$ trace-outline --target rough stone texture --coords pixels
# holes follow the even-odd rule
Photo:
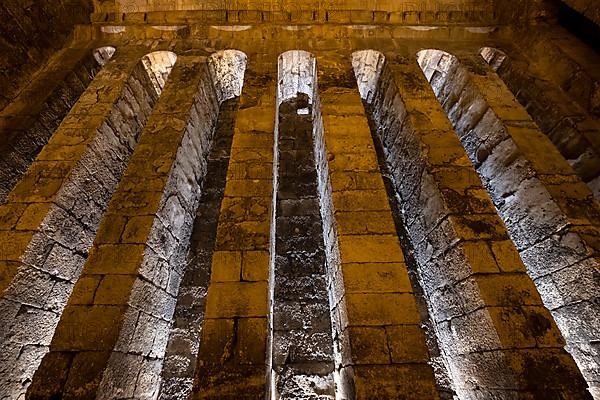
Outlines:
[[[526,274],[517,252],[468,158],[443,111],[413,58],[397,56],[384,68],[381,53],[366,51],[355,54],[355,66],[362,96],[370,106],[403,212],[405,223],[415,249],[421,279],[440,344],[451,373],[458,396],[462,399],[494,398],[511,400],[517,390],[519,398],[588,398],[584,382],[572,359],[562,348],[564,343],[549,313],[543,306],[533,284]]]
[[[225,101],[221,106],[212,147],[208,158],[206,178],[204,182],[197,212],[195,217],[187,263],[179,290],[163,366],[160,399],[187,399],[191,397],[194,376],[196,369],[202,322],[204,315],[207,291],[210,280],[210,274],[221,204],[223,198],[234,130],[235,117],[239,104],[237,99]]]
[[[529,66],[527,60],[511,59],[503,51],[489,47],[484,47],[481,51],[481,55],[504,82],[518,101],[524,107],[543,133],[547,135],[584,182],[588,184],[596,197],[600,198],[600,122],[591,116],[576,103],[570,100],[566,94],[537,71],[529,71]]]
[[[92,397],[100,399],[130,398],[155,398],[158,394],[160,374],[178,290],[185,266],[185,259],[201,189],[221,99],[217,94],[204,57],[180,56],[172,71],[173,80],[168,82],[151,116],[103,220],[89,257],[53,339],[50,353],[45,357],[28,393],[28,398],[79,397]],[[56,368],[66,363],[68,368]]]
[[[32,79],[32,75],[50,58],[63,47],[72,31],[74,24],[88,23],[90,11],[92,13],[92,0],[56,0],[43,2],[10,0],[5,0],[0,5],[0,58],[0,110],[7,106]]]
[[[410,399],[438,399],[433,372],[428,363],[429,357],[414,294],[409,280],[402,250],[400,246],[367,120],[352,72],[352,66],[349,59],[324,59],[319,69],[319,96],[315,101],[314,139],[319,182],[319,190],[327,256],[328,280],[334,337],[336,394],[337,398],[352,399],[404,399],[410,392]]]
[[[600,207],[587,186],[582,182],[545,135],[544,136],[495,73],[481,58],[470,56],[460,62],[456,57],[438,50],[428,50],[420,53],[419,61],[440,102],[448,114],[464,147],[490,194],[546,306],[552,313],[567,343],[567,348],[577,362],[591,389],[597,396],[600,383],[600,350],[597,345],[600,338],[600,259],[598,253]]]
[[[272,76],[259,73],[249,65],[237,115],[224,195],[221,205],[211,269],[211,280],[208,290],[194,385],[194,399],[262,399],[266,394],[269,257],[269,243],[272,196],[272,179],[273,141],[275,106],[275,83]]]
[[[1,222],[0,229],[0,329],[1,356],[0,363],[0,397],[16,398],[24,392],[48,347],[56,326],[82,268],[101,218],[124,170],[142,129],[157,98],[157,94],[150,84],[149,76],[139,59],[144,54],[137,50],[123,51],[99,73],[65,119],[19,183],[9,195],[7,203],[0,207]]]
[[[143,1],[120,2],[133,7],[143,5],[146,11],[122,13],[115,9],[115,1],[98,1],[98,13],[92,14],[92,24],[77,26],[67,50],[92,49],[98,46],[112,46],[125,54],[141,47],[145,53],[153,51],[170,51],[182,56],[208,55],[219,49],[239,49],[247,54],[251,67],[251,86],[247,87],[241,105],[243,117],[235,122],[236,135],[240,135],[232,151],[232,166],[228,170],[227,194],[220,207],[207,202],[204,207],[215,219],[205,224],[215,224],[216,219],[220,220],[216,240],[207,235],[204,240],[216,242],[212,250],[217,250],[212,258],[201,255],[204,266],[211,265],[214,273],[212,287],[208,294],[208,315],[212,315],[202,327],[201,347],[197,340],[186,362],[193,363],[193,352],[200,351],[202,356],[196,358],[196,371],[185,371],[186,377],[196,373],[196,394],[192,397],[209,397],[221,399],[260,398],[272,394],[266,374],[272,370],[269,361],[275,354],[269,353],[273,347],[268,342],[270,304],[267,277],[270,256],[274,258],[274,248],[269,248],[269,243],[275,244],[274,236],[269,240],[269,228],[276,229],[272,214],[277,208],[271,207],[273,196],[270,171],[273,152],[273,122],[276,116],[275,95],[277,59],[280,54],[291,49],[302,49],[316,55],[326,79],[320,79],[321,88],[335,106],[327,113],[340,118],[346,108],[353,109],[348,120],[364,122],[343,124],[351,134],[357,131],[363,138],[365,117],[356,93],[350,68],[346,64],[355,50],[373,48],[388,54],[409,54],[411,60],[418,51],[425,48],[443,48],[449,51],[468,53],[475,56],[483,46],[502,48],[512,60],[518,55],[528,59],[531,72],[542,71],[542,75],[554,91],[558,87],[581,106],[592,118],[599,99],[596,85],[600,63],[596,55],[563,30],[552,28],[553,20],[547,19],[548,25],[529,25],[526,31],[514,29],[516,24],[532,22],[539,17],[545,18],[545,3],[536,0],[483,2],[449,0],[425,2],[404,1],[350,2],[334,1],[283,2],[259,1],[197,2]],[[485,371],[489,381],[482,380],[483,385],[517,381],[509,393],[502,391],[503,398],[582,398],[578,389],[582,379],[570,370],[564,372],[560,369],[572,363],[561,349],[562,343],[554,337],[556,331],[551,324],[547,340],[542,333],[549,314],[540,311],[539,299],[532,300],[534,312],[523,314],[522,298],[529,299],[530,283],[523,286],[523,273],[514,249],[504,231],[496,235],[495,228],[486,228],[486,219],[473,210],[480,198],[490,203],[467,163],[461,164],[465,159],[464,155],[455,159],[468,173],[462,174],[463,170],[459,168],[435,171],[433,167],[429,169],[437,182],[456,182],[448,186],[457,187],[456,191],[421,180],[423,160],[446,157],[455,161],[453,150],[460,149],[460,144],[446,124],[438,135],[433,134],[429,136],[436,146],[427,145],[408,147],[401,153],[407,161],[402,163],[402,170],[393,170],[393,188],[411,184],[424,190],[418,201],[409,197],[401,205],[414,205],[404,208],[412,213],[411,219],[404,218],[393,230],[391,218],[382,218],[378,211],[364,210],[368,217],[344,218],[344,207],[378,207],[384,199],[394,204],[385,194],[385,188],[379,184],[377,191],[382,195],[361,197],[345,185],[372,185],[371,181],[358,173],[364,168],[372,168],[373,174],[387,173],[385,168],[372,162],[378,157],[369,158],[373,151],[365,147],[358,157],[337,157],[337,161],[328,159],[322,138],[315,141],[319,156],[319,171],[329,171],[324,166],[338,168],[343,161],[357,174],[343,183],[345,195],[321,196],[322,218],[328,233],[331,226],[346,226],[360,233],[341,236],[365,236],[367,230],[383,230],[392,238],[402,237],[401,227],[406,221],[411,222],[418,216],[434,226],[440,209],[448,211],[451,203],[453,213],[440,221],[450,221],[428,236],[432,244],[450,243],[448,253],[435,254],[440,264],[428,263],[425,271],[436,272],[423,277],[419,283],[427,282],[430,288],[441,282],[438,290],[425,291],[425,295],[436,308],[429,308],[431,318],[446,323],[440,342],[445,358],[449,353],[453,358],[454,369],[450,369],[450,379],[458,382],[462,389],[466,381],[472,389]],[[424,361],[413,364],[400,361],[414,357],[413,349],[424,350],[422,342],[413,345],[413,339],[425,332],[431,344],[430,329],[391,329],[383,335],[379,326],[365,326],[343,348],[357,351],[355,359],[365,363],[359,366],[377,366],[378,372],[363,375],[362,382],[399,381],[398,385],[389,385],[396,394],[381,393],[378,386],[367,395],[378,398],[412,398],[412,392],[397,388],[406,381],[396,378],[400,372],[405,378],[420,368],[426,368]],[[159,357],[153,352],[146,360],[157,360],[154,370],[142,370],[135,366],[124,374],[124,395],[152,397],[157,395],[155,378],[161,373],[164,378],[171,372],[179,374],[166,363],[161,371]],[[27,346],[21,354],[21,368],[5,357],[6,364],[0,360],[0,369],[17,375],[27,367],[32,375],[45,351],[43,347]],[[397,239],[393,251],[381,251],[381,246],[351,242],[345,253],[354,258],[367,254],[378,257],[397,253]],[[46,323],[49,319],[34,309],[28,314],[29,309],[23,308],[23,313],[0,312],[11,323],[18,317],[34,321],[34,316],[38,315],[40,323],[35,323],[36,332],[45,332],[50,335],[54,328]],[[127,297],[132,284],[129,280],[114,280],[97,292],[99,299],[118,299],[120,295]],[[393,283],[394,289],[382,285],[389,280],[406,286],[406,281],[397,282],[397,278],[377,266],[372,270],[378,272],[363,285],[369,285],[369,290],[400,290],[401,285]],[[513,353],[507,352],[509,359],[502,359],[503,364],[494,364],[501,352],[481,350],[475,346],[486,345],[489,331],[494,341],[510,349],[513,342],[523,347]],[[73,365],[72,381],[87,375],[95,364],[105,365],[114,347],[94,360]],[[443,119],[437,109],[431,112],[427,102],[419,103],[415,101],[412,105],[413,121],[425,123],[430,114],[433,119]],[[394,104],[391,112],[384,114],[391,119],[380,120],[372,119],[375,133],[380,132],[376,127],[392,124],[394,115],[403,116],[403,106]],[[411,278],[411,247],[416,247],[415,255],[427,255],[429,250],[423,246],[404,246],[406,242],[402,241],[405,264]],[[96,212],[94,197],[97,192],[93,176],[90,181],[90,196],[80,196],[80,206]],[[349,153],[365,144],[343,142],[337,146],[328,142],[328,153]],[[64,304],[69,294],[58,287],[55,292],[38,291],[50,302]],[[106,167],[90,170],[98,179],[104,177],[103,171],[116,164],[124,167],[127,161],[123,158],[113,161],[104,156]],[[390,301],[365,302],[349,308],[352,312],[366,305],[374,311],[395,305]],[[419,306],[418,286],[413,279],[411,295],[416,301],[420,324],[427,325],[427,316]],[[344,278],[356,276],[356,285],[360,285],[365,274],[358,266],[345,268]],[[491,306],[473,311],[473,306],[480,298],[488,304],[497,304],[494,293],[500,293],[504,307]],[[21,215],[7,207],[1,217],[3,222],[12,226]],[[105,83],[107,91],[112,90],[119,78],[124,80],[127,74],[117,68],[111,73],[115,76]],[[446,276],[456,277],[466,264],[480,272],[467,278],[450,280]],[[220,74],[214,67],[215,84],[240,83],[239,79]],[[98,319],[90,316],[90,322],[76,325],[79,333],[85,338]],[[410,78],[403,84],[406,90],[415,85],[414,91],[428,87],[419,79]],[[500,285],[493,279],[497,273],[486,273],[486,268],[494,270],[500,265],[507,270]],[[166,71],[154,70],[147,87],[159,85]],[[476,189],[467,196],[459,183],[463,180],[476,182]],[[35,285],[22,286],[21,297],[38,296]],[[47,379],[47,390],[62,385],[69,377],[63,376],[59,379]],[[83,297],[96,293],[96,287],[92,284],[87,286],[81,281]],[[70,233],[63,243],[73,246],[82,236],[76,233]],[[0,55],[0,68],[12,63],[10,51]],[[68,371],[70,366],[67,359],[56,360],[56,370]],[[166,325],[159,324],[148,329],[151,334],[139,339],[147,345],[155,330]],[[135,183],[136,191],[153,184],[150,180],[144,178]],[[14,340],[21,340],[30,329],[14,329]],[[533,219],[542,218],[544,208],[538,207],[530,212]],[[447,227],[475,226],[477,233],[466,228],[457,233]],[[125,264],[129,255],[140,254],[136,251],[122,255],[111,254],[111,258],[120,257]],[[68,227],[70,219],[61,217],[54,220],[55,226],[62,227],[62,220]],[[574,393],[562,393],[554,380],[558,380]],[[33,71],[37,68],[35,52],[36,44],[31,45]],[[46,74],[44,70],[30,79],[33,85]],[[337,375],[338,383],[352,381],[351,376]],[[437,363],[434,346],[430,346],[430,362]],[[498,222],[489,206],[485,206],[495,227]],[[31,208],[22,226],[31,221],[35,208]],[[395,124],[396,130],[404,133],[413,131],[406,127]],[[166,343],[166,333],[156,336],[162,342],[156,352]],[[470,238],[456,244],[451,239],[457,236]],[[412,222],[409,237],[420,232]],[[46,254],[44,249],[34,252],[36,257],[44,258]],[[196,321],[202,321],[202,310],[196,308]],[[319,172],[321,182],[328,182],[327,173]],[[490,399],[493,395],[478,392],[479,398]],[[445,147],[447,137],[454,137],[452,146]],[[496,240],[479,237],[480,233],[500,238]],[[8,39],[9,42],[17,40],[30,44],[29,38]],[[371,143],[381,155],[381,146],[371,139]],[[505,12],[510,17],[501,21],[499,11]],[[183,305],[186,300],[185,290],[178,299]],[[511,274],[511,265],[518,265],[518,273]],[[391,364],[391,368],[382,368],[382,359]],[[547,354],[556,353],[556,360],[548,360]],[[394,343],[394,347],[386,349],[381,343]],[[343,287],[347,289],[352,280],[345,279]],[[332,95],[337,90],[344,93],[340,98]],[[335,201],[337,214],[333,217],[332,205]],[[61,261],[54,263],[62,268],[68,263]],[[464,391],[457,392],[457,398],[465,398]],[[159,240],[162,246],[171,246],[170,242]],[[388,313],[395,316],[400,310],[395,308]],[[201,327],[197,325],[188,327],[196,332]],[[176,8],[169,11],[155,11],[160,8]],[[18,5],[26,7],[33,2],[22,2]],[[226,317],[214,318],[216,313],[223,313]],[[179,392],[174,396],[186,397],[187,393]],[[138,376],[151,379],[144,382],[138,380]],[[489,314],[502,309],[503,315]],[[197,277],[207,279],[208,271]],[[531,333],[532,329],[539,334],[539,340]],[[0,357],[16,353],[4,351]],[[427,373],[419,376],[431,376],[431,369],[427,369]],[[336,241],[324,234],[330,244]],[[21,246],[12,239],[7,243]],[[144,300],[144,304],[152,304],[149,298]],[[36,186],[41,190],[49,183]],[[62,52],[52,59],[60,60]],[[176,301],[172,298],[169,306],[174,306]],[[550,347],[544,350],[545,342],[550,343]],[[475,396],[472,391],[467,391],[467,396]],[[7,0],[6,4],[17,4],[12,0]],[[371,318],[374,312],[361,317]],[[443,312],[451,315],[444,320]],[[329,139],[326,131],[320,135]],[[110,196],[98,196],[107,201]],[[48,5],[53,6],[61,2],[56,1]],[[367,166],[363,158],[371,160]],[[11,85],[13,80],[0,85]],[[126,294],[120,293],[119,288],[123,288]],[[514,300],[504,301],[504,296]],[[320,182],[320,189],[327,186]],[[527,364],[520,362],[527,357]],[[314,104],[320,104],[317,96]],[[156,161],[148,158],[148,164]],[[83,265],[83,257],[77,265]],[[528,381],[518,380],[526,376]],[[189,380],[183,383],[189,388]],[[118,185],[115,178],[113,189]],[[16,397],[9,393],[8,399]],[[442,236],[446,231],[451,236]],[[533,316],[527,321],[524,316]],[[24,390],[19,381],[19,390]],[[162,397],[171,397],[167,392]],[[51,45],[61,47],[58,42]],[[79,10],[72,10],[75,16]],[[477,285],[470,284],[477,279]],[[91,244],[91,236],[86,243]],[[53,61],[47,67],[55,65]]]
[[[331,321],[326,276],[323,230],[317,190],[317,178],[312,137],[313,127],[312,98],[316,82],[314,57],[310,53],[299,51],[288,51],[279,57],[278,115],[276,134],[276,170],[275,217],[274,252],[272,308],[271,358],[274,391],[271,395],[271,399],[314,399],[325,400],[334,398],[333,361],[333,345],[331,335]]]
[[[114,48],[106,47],[92,51],[88,49],[66,49],[60,53],[38,78],[30,83],[10,105],[0,112],[0,204],[4,203],[8,194],[22,176],[54,132],[88,86],[100,69],[114,55]]]

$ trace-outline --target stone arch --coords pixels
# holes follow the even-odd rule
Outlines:
[[[114,55],[114,47],[106,46],[91,50],[68,49],[64,55],[65,61],[50,64],[38,79],[29,84],[19,96],[17,101],[0,112],[0,204],[5,202],[6,198],[66,116],[99,71]]]
[[[240,96],[243,88],[244,78],[247,62],[247,55],[241,51],[228,49],[229,50],[222,50],[212,54],[209,58],[209,66],[219,101],[222,102],[233,99]]]
[[[597,391],[600,381],[598,377],[600,354],[596,344],[600,337],[600,311],[598,300],[600,296],[600,262],[595,245],[590,238],[600,236],[600,209],[591,192],[513,96],[490,65],[478,55],[466,55],[459,57],[437,50],[428,49],[417,53],[418,62],[491,197],[545,305],[549,309],[566,341],[566,348],[573,357],[591,389]]]
[[[139,53],[120,53],[95,76],[21,180],[9,194],[7,204],[0,206],[14,209],[14,204],[25,203],[29,207],[21,211],[16,218],[26,218],[35,210],[36,219],[29,224],[25,235],[17,226],[2,232],[3,239],[22,238],[8,253],[0,248],[0,260],[10,260],[10,267],[2,276],[0,282],[0,306],[4,311],[0,317],[0,347],[7,356],[3,361],[5,369],[0,372],[0,396],[16,398],[25,393],[32,378],[49,349],[61,317],[81,273],[104,215],[123,175],[142,131],[146,125],[174,62],[173,56],[160,57],[156,54],[141,58]],[[110,50],[106,48],[96,54],[100,60],[106,60]],[[38,196],[30,187],[34,184],[45,196]],[[72,155],[65,160],[65,154]]]
[[[169,75],[177,59],[177,55],[175,53],[168,51],[155,51],[144,56],[141,61],[145,68],[149,76],[156,91],[157,95],[160,95],[165,85]]]
[[[527,111],[543,133],[547,135],[563,156],[575,170],[583,181],[587,183],[596,196],[600,198],[600,148],[594,138],[600,136],[600,124],[576,103],[554,84],[532,69],[528,62],[510,57],[502,50],[492,47],[482,47],[480,51],[480,55],[500,77],[518,101]]]
[[[352,63],[360,94],[361,94],[362,99],[368,103],[371,103],[376,92],[378,83],[384,68],[385,62],[385,56],[381,52],[374,50],[361,50],[353,53],[352,56]]]
[[[278,69],[279,79],[277,101],[278,105],[295,98],[300,94],[306,95],[308,104],[312,104],[315,95],[316,87],[316,59],[311,53],[301,50],[291,50],[281,54],[278,59]]]

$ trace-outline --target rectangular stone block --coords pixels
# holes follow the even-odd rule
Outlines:
[[[409,293],[413,291],[406,270],[405,264],[401,263],[367,263],[353,264],[343,263],[342,267],[345,290],[348,293]]]
[[[414,297],[412,293],[378,293],[374,294],[370,293],[346,293],[346,303],[349,322],[350,326],[374,326],[416,324],[420,324],[420,318],[418,314]]]
[[[245,317],[263,317],[267,315],[267,282],[213,282],[209,288],[207,298],[206,312],[205,314],[206,318],[222,318]]]
[[[242,260],[242,256],[241,252],[235,251],[217,251],[213,253],[211,273],[211,282],[226,282],[231,281],[236,282],[240,280],[241,276]]]
[[[397,237],[389,235],[348,235],[339,237],[339,244],[342,262],[347,263],[392,262],[405,262]]]

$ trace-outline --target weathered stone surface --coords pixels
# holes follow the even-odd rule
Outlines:
[[[275,215],[274,246],[275,255],[273,288],[272,377],[275,390],[274,398],[333,399],[335,392],[333,376],[334,367],[330,309],[326,279],[324,240],[317,188],[317,177],[312,136],[314,111],[311,104],[316,80],[313,56],[308,52],[289,51],[279,57],[279,99],[276,136],[277,140],[277,170],[276,174],[278,185],[275,199],[276,211]]]
[[[543,133],[547,135],[584,182],[590,186],[596,197],[600,197],[600,143],[592,138],[600,136],[600,126],[597,121],[553,84],[548,79],[544,79],[543,71],[535,70],[535,65],[529,66],[525,60],[514,60],[508,57],[506,53],[494,48],[484,47],[481,51],[481,55],[502,79],[518,101],[524,107]],[[479,150],[479,159],[485,156],[490,150]]]
[[[414,398],[432,399],[439,397],[432,369],[428,364],[429,354],[420,325],[421,320],[396,231],[367,118],[355,82],[351,77],[347,82],[338,78],[338,74],[351,73],[350,61],[330,58],[322,61],[329,67],[333,60],[342,72],[324,67],[320,72],[320,83],[323,87],[315,104],[316,110],[314,133],[321,210],[324,226],[327,261],[327,280],[332,310],[336,368],[336,393],[345,398],[403,398],[407,392]],[[390,338],[388,332],[402,332],[407,336]],[[400,350],[412,346],[411,353]],[[417,359],[413,358],[415,353],[422,355]]]
[[[79,98],[102,67],[113,56],[115,48],[105,47],[96,50],[82,49],[66,49],[44,70],[43,75],[34,81],[8,106],[0,112],[0,132],[2,139],[0,146],[0,204],[5,202],[7,196],[45,145]],[[40,155],[41,160],[76,160],[81,152],[81,147],[74,146],[66,147],[57,143],[45,147],[44,154]]]
[[[64,146],[60,143],[70,131],[67,121],[78,120],[90,125],[77,130],[82,140],[72,146],[78,148],[77,155],[66,161],[61,160],[61,154],[47,162],[42,156],[34,162],[24,177],[9,195],[7,204],[2,206],[13,210],[15,204],[22,205],[17,222],[3,227],[4,243],[0,250],[0,259],[18,262],[5,267],[1,283],[2,295],[0,302],[10,308],[22,307],[22,318],[16,320],[9,314],[2,314],[1,344],[5,358],[2,363],[2,395],[12,397],[24,392],[41,359],[32,356],[27,360],[15,358],[14,352],[31,344],[40,345],[39,358],[46,352],[56,325],[79,275],[104,211],[130,156],[139,134],[157,97],[157,93],[150,85],[148,75],[139,60],[142,54],[138,51],[123,52],[95,78],[50,140],[48,146]],[[17,339],[16,332],[27,332],[30,337],[26,340]],[[141,110],[134,116],[127,104],[135,104]],[[44,325],[48,329],[36,330],[35,325]],[[112,165],[109,171],[103,165],[107,162]],[[28,367],[20,366],[26,360]]]
[[[564,310],[556,319],[567,343],[567,348],[577,362],[591,388],[598,387],[598,361],[590,360],[599,360],[595,344],[599,338],[597,333],[573,332],[570,325],[599,325],[600,319],[593,317],[589,319],[583,310],[589,307],[595,308],[600,291],[599,261],[594,245],[586,235],[579,235],[578,228],[600,235],[599,224],[600,209],[592,194],[546,137],[542,134],[489,66],[476,57],[466,57],[461,61],[446,53],[426,50],[419,57],[420,64],[430,77],[434,91],[449,114],[459,137],[489,192],[545,304],[553,314],[563,308],[571,310],[568,323],[564,317]],[[481,104],[484,111],[478,120],[469,112],[474,104]],[[465,82],[461,91],[453,86],[449,79]],[[481,148],[485,149],[485,157],[477,157]]]
[[[505,245],[508,236],[490,201],[486,197],[461,145],[449,126],[449,121],[438,111],[423,113],[440,107],[415,61],[398,57],[384,68],[382,56],[359,51],[354,59],[362,95],[369,104],[401,207],[409,236],[414,245],[420,279],[434,323],[435,330],[457,393],[462,398],[510,397],[515,389],[534,397],[551,392],[557,394],[570,390],[574,398],[585,398],[585,385],[574,363],[562,349],[562,342],[550,315],[543,307],[532,282],[526,275],[514,248]],[[515,360],[530,352],[538,340],[548,346],[535,348],[536,359],[550,360],[560,353],[562,362],[558,368],[576,378],[570,389],[566,389],[560,379],[546,379],[543,371],[532,366],[525,376]],[[536,375],[542,392],[522,381]],[[502,263],[492,255],[493,248],[503,248],[505,254]],[[483,115],[476,104],[464,113]],[[405,175],[407,169],[417,170],[419,174]],[[524,316],[520,319],[506,318],[507,314]],[[444,152],[435,152],[440,146]],[[428,139],[433,134],[437,140]],[[434,81],[435,77],[425,72]]]
[[[94,364],[90,374],[79,378],[77,385],[68,383],[54,393],[48,392],[46,382],[54,380],[48,371],[36,374],[28,396],[36,398],[67,395],[84,391],[97,398],[114,398],[126,394],[132,398],[143,398],[158,393],[159,377],[168,336],[169,325],[175,308],[175,300],[183,272],[182,267],[200,194],[200,185],[206,172],[206,161],[210,149],[218,112],[219,100],[211,81],[205,59],[196,57],[180,57],[173,71],[173,81],[168,83],[152,114],[120,184],[107,210],[107,217],[100,229],[83,271],[82,279],[98,277],[100,281],[89,303],[77,305],[70,304],[63,315],[51,345],[51,354],[61,352],[77,356],[82,351],[108,352],[109,356]],[[156,197],[153,190],[131,184],[143,177],[151,177],[165,189]],[[180,130],[164,129],[153,121],[162,119],[165,114],[182,122]],[[104,227],[115,219],[123,219],[122,232],[116,242],[111,230]],[[154,141],[161,139],[162,147],[149,147],[146,138]],[[139,216],[139,207],[132,207],[134,203],[141,204],[148,216]],[[78,346],[78,331],[87,332],[81,335],[83,342]],[[179,109],[170,109],[172,101],[178,101]],[[200,113],[209,117],[201,121],[198,117]],[[164,81],[157,81],[156,85],[160,88]],[[162,80],[169,75],[161,75]]]
[[[203,321],[194,380],[194,399],[225,399],[230,398],[253,399],[265,397],[266,388],[268,318],[268,277],[266,273],[270,259],[264,256],[269,250],[269,242],[272,196],[273,192],[271,176],[253,177],[238,174],[237,164],[256,165],[272,169],[272,156],[264,156],[265,152],[272,154],[275,107],[275,83],[270,75],[262,75],[250,69],[246,72],[245,81],[236,118],[223,199],[220,206],[214,251],[217,256],[212,259],[211,281],[206,298],[206,311]],[[253,271],[263,271],[250,279],[248,274],[255,275]],[[233,271],[242,271],[235,280]]]

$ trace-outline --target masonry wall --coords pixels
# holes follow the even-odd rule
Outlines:
[[[308,17],[317,25],[290,25],[287,19],[271,24],[263,19],[275,14],[226,13],[219,23],[235,17],[237,25],[186,24],[188,16],[157,12],[122,14],[120,18],[77,29],[78,47],[115,46],[116,56],[97,74],[0,208],[0,288],[5,289],[0,300],[0,393],[5,396],[47,399],[55,397],[144,398],[230,399],[283,398],[411,399],[511,397],[589,399],[582,373],[594,384],[595,369],[575,364],[553,319],[583,331],[593,359],[593,308],[573,314],[542,303],[543,288],[534,284],[518,254],[522,246],[503,222],[478,173],[478,153],[458,138],[466,131],[451,125],[468,118],[444,111],[414,58],[418,50],[435,45],[477,58],[480,47],[500,45],[509,32],[492,33],[487,27],[463,27],[469,12],[436,11],[403,9],[401,21],[424,25],[445,18],[456,26],[394,26],[392,11],[374,26],[378,13],[329,12]],[[593,224],[587,222],[594,212],[587,191],[571,215],[586,247],[581,272],[568,282],[585,303],[593,306],[598,288]],[[305,65],[288,81],[278,79],[277,57],[293,48],[308,49],[317,61],[318,79],[295,79],[312,71]],[[155,69],[144,55],[152,49],[163,62],[178,53],[177,70]],[[583,193],[575,172],[566,174],[573,185],[559,185],[561,200]],[[549,251],[545,264],[557,269],[566,258]],[[500,79],[488,70],[479,83],[497,88]],[[383,50],[357,59],[353,68],[353,52],[367,48]],[[571,58],[574,72],[586,71],[577,85],[594,75]],[[504,88],[494,105],[502,111],[509,92]],[[284,101],[278,104],[278,87],[288,83]],[[544,154],[562,157],[547,140]],[[575,103],[577,90],[560,89]],[[538,192],[526,186],[522,196],[537,196]],[[532,220],[547,221],[532,207]],[[551,76],[546,83],[555,89],[559,77]],[[572,314],[587,322],[571,325]],[[484,11],[473,9],[475,22]]]

